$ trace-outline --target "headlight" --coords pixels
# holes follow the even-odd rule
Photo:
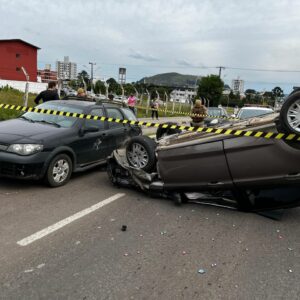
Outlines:
[[[8,152],[12,152],[21,155],[30,155],[35,153],[40,152],[43,150],[43,145],[35,144],[11,144],[7,150]]]

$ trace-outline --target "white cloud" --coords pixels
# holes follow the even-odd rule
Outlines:
[[[0,10],[1,19],[0,38],[22,38],[41,47],[39,58],[41,62],[52,62],[66,55],[80,64],[85,64],[91,59],[101,66],[100,72],[109,73],[110,76],[115,74],[118,65],[126,65],[133,79],[165,71],[174,71],[204,75],[218,70],[204,68],[205,66],[214,67],[220,65],[236,67],[247,67],[271,69],[300,69],[300,62],[298,58],[300,50],[300,14],[300,2],[296,0],[259,0],[247,1],[229,0],[225,1],[219,0],[170,0],[166,1],[158,0],[80,0],[56,1],[34,0],[2,0]],[[258,73],[228,69],[226,79],[240,75],[250,82],[255,81],[292,83],[297,82],[299,73]]]

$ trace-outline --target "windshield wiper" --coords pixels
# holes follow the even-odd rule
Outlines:
[[[24,116],[20,116],[19,118],[23,119],[30,122],[34,123],[35,121],[31,119]]]
[[[40,121],[34,121],[36,122],[45,123],[46,124],[53,125],[59,128],[62,126],[54,122],[51,122],[43,120],[38,120]]]

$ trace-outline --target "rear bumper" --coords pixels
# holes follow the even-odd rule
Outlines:
[[[0,152],[0,177],[14,178],[25,179],[39,179],[43,177],[46,169],[45,163],[50,153],[43,152],[28,156],[22,156],[12,153]]]

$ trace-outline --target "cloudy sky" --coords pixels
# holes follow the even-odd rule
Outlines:
[[[117,77],[118,67],[123,66],[127,68],[127,81],[135,81],[147,76],[168,72],[178,72],[184,74],[206,75],[218,73],[217,66],[226,66],[221,76],[226,83],[231,84],[231,79],[239,77],[245,80],[245,87],[261,90],[268,90],[279,84],[288,93],[294,85],[300,85],[300,0],[251,0],[184,0],[67,0],[63,1],[25,0],[0,0],[0,39],[11,38],[20,38],[41,47],[38,58],[40,68],[49,63],[55,66],[55,61],[68,55],[71,61],[77,62],[79,71],[87,66],[89,61],[96,62],[96,76],[100,78]]]

